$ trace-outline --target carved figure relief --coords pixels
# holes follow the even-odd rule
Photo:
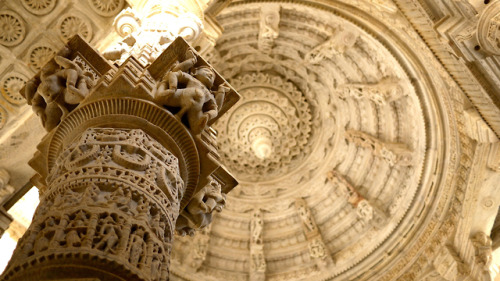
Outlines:
[[[320,237],[316,237],[316,238],[311,239],[308,245],[309,247],[310,256],[313,258],[316,258],[321,259],[326,258],[327,254],[327,251],[325,246],[323,242]]]
[[[258,49],[265,53],[270,53],[274,45],[274,41],[279,35],[280,9],[280,5],[267,5],[261,9],[260,21],[259,24],[260,26],[258,40]]]
[[[324,42],[318,45],[310,51],[305,55],[305,61],[306,61],[312,64],[318,64],[322,61],[326,59],[332,59],[334,56],[343,54],[347,49],[355,45],[359,35],[355,31],[350,28],[346,27],[338,27],[334,34]]]
[[[186,237],[181,237],[175,238],[181,240],[186,243],[190,249],[186,254],[184,259],[180,262],[186,264],[197,271],[199,270],[206,258],[208,253],[210,236],[211,228],[213,224],[211,223],[206,227],[196,232],[196,234],[192,237],[184,238]],[[178,243],[178,241],[175,242]]]
[[[193,51],[188,50],[185,56],[185,60],[176,64],[172,69],[165,74],[158,86],[155,96],[155,101],[167,107],[178,108],[178,112],[174,115],[181,121],[186,113],[189,129],[196,134],[201,132],[207,125],[209,121],[217,116],[224,100],[225,94],[229,91],[229,87],[220,84],[217,89],[212,90],[215,78],[215,72],[208,66],[195,66],[197,60]]]
[[[344,85],[339,87],[339,94],[342,99],[346,98],[351,97],[358,99],[362,99],[363,98],[368,99],[376,103],[376,104],[383,105],[397,100],[408,95],[408,90],[405,85],[399,79],[395,78],[388,77],[383,79],[377,83],[373,84],[363,84],[357,83]]]
[[[40,76],[34,78],[27,83],[24,94],[28,104],[32,106],[33,110],[41,119],[43,125],[48,132],[57,126],[62,118],[63,118],[87,96],[93,84],[94,74],[85,70],[82,64],[67,59],[61,55],[57,55],[53,61],[44,66],[40,73]]]
[[[2,202],[4,198],[5,198],[9,195],[14,192],[14,186],[13,188],[10,184],[9,186],[10,175],[8,171],[4,169],[0,169],[0,202]]]
[[[250,280],[264,280],[266,277],[262,274],[266,271],[266,264],[263,247],[262,233],[263,231],[263,223],[262,212],[259,210],[254,210],[251,215],[250,232]]]
[[[323,267],[328,264],[332,264],[333,262],[323,241],[323,239],[310,210],[306,202],[303,198],[297,198],[295,201],[295,207],[302,222],[302,228],[306,237],[308,241],[308,246],[310,257],[314,259],[316,263],[319,267]]]
[[[315,223],[310,210],[307,206],[307,205],[304,199],[296,198],[295,204],[297,211],[301,219],[304,230],[306,234],[306,236],[310,234],[314,234],[318,233],[318,231]]]
[[[373,209],[369,202],[365,199],[362,199],[357,205],[357,210],[356,208],[357,214],[362,220],[367,222],[373,219],[374,213]]]
[[[488,271],[491,265],[492,261],[492,239],[488,235],[483,232],[476,232],[471,238],[472,243],[475,248],[476,255],[474,256],[476,257],[475,261],[484,271]]]
[[[221,184],[211,176],[210,182],[207,185],[194,195],[192,199],[188,205],[178,218],[176,228],[178,234],[183,236],[187,234],[194,235],[194,231],[198,229],[203,229],[211,223],[213,211],[221,212],[225,204],[226,194],[222,193],[221,188]]]
[[[0,11],[0,44],[9,47],[15,46],[21,43],[24,39],[26,33],[26,29],[25,24],[21,17],[16,13],[12,11],[8,10],[3,10],[5,11]]]

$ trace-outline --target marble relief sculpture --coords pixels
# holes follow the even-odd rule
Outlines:
[[[42,68],[39,76],[29,81],[24,94],[29,105],[31,105],[36,114],[42,119],[42,123],[48,132],[59,124],[61,118],[64,118],[69,112],[70,108],[76,105],[85,98],[93,84],[93,74],[83,69],[81,65],[76,62],[69,60],[63,56],[66,50],[59,54],[49,63]]]
[[[188,51],[185,55],[186,59],[181,62],[176,62],[175,66],[169,71],[164,76],[160,82],[155,95],[155,101],[167,107],[175,107],[180,108],[175,117],[181,119],[186,113],[190,128],[193,132],[198,133],[204,129],[210,120],[214,119],[218,114],[218,108],[221,108],[225,95],[230,89],[224,85],[219,85],[216,90],[211,90],[214,85],[215,73],[209,66],[202,66],[194,67],[197,61],[193,51]]]

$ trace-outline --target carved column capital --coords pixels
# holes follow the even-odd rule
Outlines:
[[[209,127],[214,122],[239,99],[238,93],[183,39],[178,37],[151,65],[140,58],[153,54],[152,49],[144,49],[139,57],[131,56],[118,66],[112,65],[77,35],[21,90],[35,112],[39,115],[47,132],[30,164],[37,173],[31,180],[40,190],[41,202],[34,216],[33,223],[20,241],[1,280],[24,280],[36,275],[37,280],[60,278],[99,278],[103,280],[167,280],[172,240],[176,230],[182,233],[205,227],[211,222],[213,210],[220,211],[225,204],[225,196],[238,182],[221,166],[215,140],[216,132]]]

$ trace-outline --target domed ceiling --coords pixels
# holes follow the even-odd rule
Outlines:
[[[439,122],[425,87],[415,80],[415,71],[389,43],[384,36],[366,28],[347,12],[291,3],[238,3],[225,9],[217,18],[225,30],[208,58],[242,96],[242,100],[215,124],[221,156],[224,163],[241,184],[228,195],[226,209],[215,217],[211,226],[192,237],[178,237],[173,252],[171,280],[372,280],[368,272],[381,266],[383,257],[404,251],[402,237],[415,235],[420,230],[416,227],[432,204],[429,194],[435,192],[428,179],[421,179],[425,168],[435,167],[437,149],[429,150],[438,133],[428,129],[428,122]]]

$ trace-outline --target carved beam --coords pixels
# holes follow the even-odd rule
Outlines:
[[[359,131],[351,130],[347,130],[345,135],[347,142],[353,143],[357,146],[369,149],[373,152],[374,155],[383,159],[391,166],[397,165],[406,166],[411,166],[413,163],[413,152],[405,144],[384,142],[366,133]]]
[[[369,84],[355,83],[343,85],[338,88],[338,92],[341,99],[345,99],[349,97],[357,99],[368,99],[380,105],[388,104],[389,103],[401,99],[409,94],[409,90],[406,85],[401,80],[397,78],[387,77],[378,82],[379,83]]]
[[[333,170],[327,173],[327,177],[333,184],[343,189],[342,193],[346,195],[348,201],[356,210],[358,217],[365,222],[369,223],[375,227],[380,228],[385,225],[388,219],[388,215],[375,204],[368,199],[367,199],[356,190],[354,186],[350,183],[341,175],[337,171]]]
[[[331,37],[330,37],[324,42],[318,45],[310,51],[305,55],[305,61],[314,64],[318,64],[323,61],[327,59],[333,59],[334,56],[343,54],[347,49],[353,46],[356,42],[359,36],[356,31],[350,28],[346,27],[339,27],[334,33]]]

